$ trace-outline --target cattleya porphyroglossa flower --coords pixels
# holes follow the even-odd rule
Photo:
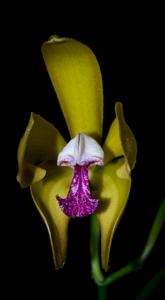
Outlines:
[[[56,268],[62,267],[65,261],[67,245],[67,231],[70,218],[87,216],[95,213],[99,221],[101,234],[101,260],[103,269],[107,271],[108,267],[110,247],[114,231],[124,209],[130,192],[131,180],[130,174],[135,164],[137,151],[135,137],[125,121],[121,103],[116,103],[115,108],[116,116],[104,142],[102,141],[103,113],[103,92],[101,74],[97,59],[91,50],[85,45],[73,39],[53,36],[42,45],[42,54],[51,80],[56,93],[70,133],[71,140],[67,145],[61,134],[54,126],[37,114],[32,113],[27,127],[18,147],[18,164],[19,168],[17,179],[22,187],[30,187],[33,200],[47,227],[49,234]],[[92,194],[89,187],[92,186]]]

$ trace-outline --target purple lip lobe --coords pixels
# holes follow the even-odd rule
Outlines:
[[[80,217],[84,217],[90,215],[94,213],[98,205],[99,200],[94,198],[92,198],[90,190],[88,174],[88,170],[91,165],[92,164],[87,164],[83,166],[76,164],[74,167],[74,173],[70,187],[70,189],[66,198],[64,199],[57,195],[56,198],[59,203],[59,205],[62,210],[66,215],[71,217],[73,218]]]

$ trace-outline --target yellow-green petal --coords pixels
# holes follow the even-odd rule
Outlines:
[[[123,108],[122,104],[118,101],[115,105],[115,107],[116,117],[111,126],[105,141],[103,148],[105,156],[105,163],[106,163],[112,160],[113,158],[121,156],[125,156],[127,162],[130,169],[133,169],[135,165],[136,161],[137,149],[136,140],[131,130],[127,124],[124,117]]]
[[[63,112],[71,137],[76,136],[79,132],[84,132],[98,140],[102,134],[103,110],[103,94],[102,81],[100,69],[96,58],[92,51],[84,44],[73,39],[65,38],[60,38],[57,36],[52,36],[49,41],[45,42],[42,46],[42,54],[51,80]]]
[[[72,175],[72,170],[69,168],[61,168],[54,165],[51,161],[45,168],[47,169],[46,176],[42,180],[31,185],[31,192],[33,200],[45,223],[49,234],[52,250],[55,267],[57,269],[63,266],[65,261],[66,256],[67,244],[67,235],[69,218],[64,214],[60,208],[57,200],[56,199],[56,195],[59,195],[65,198],[69,189],[70,184]]]
[[[131,184],[131,180],[127,166],[125,163],[125,159],[121,158],[112,162],[108,164],[103,168],[101,168],[92,174],[91,182],[93,187],[95,188],[94,196],[100,199],[100,203],[99,207],[96,212],[96,214],[100,224],[101,236],[101,256],[102,268],[106,271],[108,270],[110,250],[111,246],[112,239],[117,225],[125,207],[127,202],[130,190]]]
[[[33,183],[42,179],[46,175],[46,170],[38,164],[44,161],[53,160],[55,161],[60,150],[64,147],[65,143],[64,139],[55,127],[50,123],[35,113],[31,113],[30,119],[24,134],[19,144],[17,156],[18,158],[18,172],[17,179],[21,186],[22,187],[26,187]]]

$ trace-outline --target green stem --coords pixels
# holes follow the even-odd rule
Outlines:
[[[131,262],[117,271],[111,274],[106,277],[102,272],[100,264],[99,253],[100,232],[100,228],[99,223],[96,216],[94,214],[91,218],[91,244],[90,242],[91,257],[92,275],[95,282],[98,286],[106,286],[121,278],[126,275],[131,273],[137,270],[142,267],[145,261],[148,257],[152,250],[155,244],[165,220],[165,198],[164,198],[159,209],[152,226],[146,243],[143,251],[141,255],[135,260]],[[99,299],[103,299],[105,298],[101,298]]]
[[[98,300],[106,300],[107,298],[107,287],[105,286],[99,286],[98,284]]]
[[[151,252],[155,244],[161,230],[165,221],[165,198],[164,198],[161,204],[156,216],[152,225],[151,228],[149,235],[142,253],[139,259],[141,260],[141,263],[143,263],[147,258]]]
[[[144,287],[140,293],[137,298],[137,300],[144,300],[149,299],[149,296],[151,296],[156,288],[157,288],[160,283],[163,282],[163,281],[165,277],[165,269],[161,269],[157,274],[156,272],[156,276],[155,274]]]

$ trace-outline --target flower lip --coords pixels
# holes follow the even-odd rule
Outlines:
[[[84,133],[80,133],[74,137],[63,149],[59,154],[58,156],[57,163],[58,166],[69,166],[73,167],[77,165],[82,166],[83,166],[90,163],[90,166],[95,165],[103,165],[104,155],[104,153],[100,145],[92,138]]]
[[[63,200],[58,194],[56,197],[60,207],[65,214],[73,218],[80,217],[78,218],[85,217],[94,213],[98,205],[99,201],[98,199],[93,198],[91,194],[90,189],[88,174],[89,165],[82,166],[78,165],[77,164],[74,168],[74,174],[67,197]]]
[[[89,168],[94,165],[103,165],[104,152],[98,143],[92,138],[83,133],[80,133],[69,142],[63,149],[58,156],[57,165],[62,166],[70,166],[74,169],[74,173],[70,187],[67,197],[63,200],[58,194],[56,197],[60,207],[65,214],[73,218],[78,217],[84,217],[93,214],[98,206],[99,200],[92,197],[90,190],[90,186],[89,182],[88,173]]]

